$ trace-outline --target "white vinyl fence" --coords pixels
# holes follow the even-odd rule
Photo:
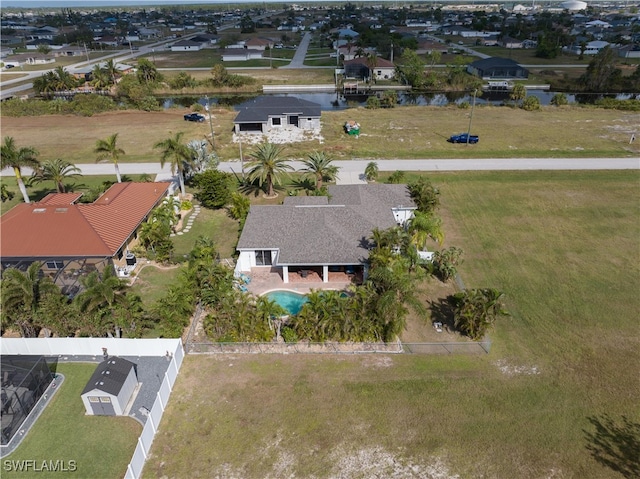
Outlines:
[[[125,479],[136,479],[140,477],[154,439],[184,358],[184,350],[180,339],[128,339],[106,338],[0,338],[0,353],[7,355],[30,355],[59,356],[62,360],[69,359],[79,356],[88,356],[96,360],[102,359],[104,347],[110,356],[139,356],[170,357],[171,359],[154,403],[150,411],[125,475]]]

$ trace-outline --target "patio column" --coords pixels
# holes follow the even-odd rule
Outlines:
[[[324,283],[328,283],[329,281],[329,269],[328,265],[323,265],[323,281]]]
[[[282,269],[283,282],[286,283],[290,282],[289,281],[288,274],[288,266],[283,266]]]

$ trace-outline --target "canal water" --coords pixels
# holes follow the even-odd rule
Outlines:
[[[322,111],[342,110],[356,106],[365,106],[367,96],[351,96],[347,97],[335,92],[293,92],[273,94],[276,96],[285,96],[294,97],[319,104]],[[472,103],[473,99],[472,94],[463,92],[429,93],[398,92],[399,105],[445,106],[451,104]],[[230,95],[210,96],[208,101],[205,97],[193,96],[176,96],[160,98],[165,109],[176,107],[189,107],[196,103],[205,106],[209,100],[211,105],[228,106],[234,107],[250,99],[260,95]],[[508,92],[484,92],[476,98],[476,105],[489,104],[496,106],[510,102]],[[537,97],[542,105],[549,105],[556,92],[544,90],[527,90],[527,95]],[[569,103],[588,103],[591,97],[587,95],[566,94]],[[640,98],[640,94],[618,94],[612,96],[618,99]]]

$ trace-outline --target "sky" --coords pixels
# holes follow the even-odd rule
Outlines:
[[[110,6],[132,6],[158,5],[199,4],[224,4],[247,3],[262,3],[263,0],[223,0],[191,0],[187,1],[173,0],[0,0],[2,7],[19,7],[30,8],[51,7],[55,8],[66,7],[89,7],[93,6],[97,7]],[[278,3],[283,3],[279,0]]]

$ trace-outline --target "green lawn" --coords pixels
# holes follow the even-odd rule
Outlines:
[[[428,477],[428,470],[464,477],[545,477],[616,478],[622,475],[592,458],[594,423],[603,426],[597,438],[621,453],[612,467],[633,467],[638,451],[624,446],[625,436],[607,424],[607,416],[622,427],[624,415],[631,421],[626,433],[637,445],[640,416],[636,398],[640,385],[640,332],[637,321],[640,310],[640,175],[639,171],[603,172],[526,172],[431,174],[430,179],[441,188],[447,244],[462,247],[465,252],[461,273],[467,287],[495,287],[505,292],[511,317],[500,320],[490,337],[494,341],[489,356],[373,356],[351,357],[286,356],[191,356],[186,359],[145,471],[145,477],[210,477],[214,475],[245,477],[391,477]]]
[[[133,419],[125,417],[85,416],[85,409],[80,397],[81,393],[97,364],[73,363],[59,363],[57,371],[65,376],[65,380],[60,388],[17,450],[3,460],[2,478],[23,478],[28,477],[59,478],[64,477],[114,479],[123,477],[135,448],[142,426]],[[67,466],[70,461],[75,461],[77,470],[66,472],[44,472],[32,473],[6,471],[5,461],[35,460],[39,465],[43,461],[63,461]]]

